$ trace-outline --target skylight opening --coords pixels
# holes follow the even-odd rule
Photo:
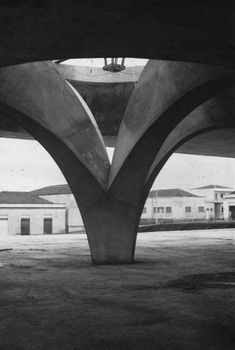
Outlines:
[[[69,65],[73,65],[89,67],[102,67],[105,65],[104,58],[86,58],[82,59],[78,59],[56,60],[54,60],[58,63]],[[147,64],[148,59],[130,58],[125,58],[125,65],[126,67],[139,66],[145,66],[146,62]]]

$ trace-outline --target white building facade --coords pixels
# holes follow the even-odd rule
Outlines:
[[[205,205],[205,197],[200,197],[186,191],[179,189],[163,189],[161,190],[156,190],[150,191],[149,196],[146,202],[141,218],[143,220],[152,219],[156,222],[188,221],[199,220],[204,220],[206,216]]]
[[[57,205],[23,192],[0,192],[0,236],[15,235],[33,235],[42,234],[65,233],[66,229],[65,224],[65,213],[66,209],[64,205]]]
[[[207,185],[207,186],[191,189],[190,191],[196,195],[205,197],[205,201],[206,211],[210,213],[206,215],[214,219],[226,219],[228,218],[228,214],[223,211],[225,211],[224,200],[226,196],[227,196],[233,191],[232,188],[227,187],[218,185]]]
[[[232,192],[224,196],[223,200],[224,214],[224,220],[235,220],[235,191]]]
[[[31,192],[31,193],[49,201],[56,204],[63,204],[66,208],[66,232],[75,232],[79,231],[84,230],[84,226],[80,211],[78,207],[75,199],[68,185],[58,185],[45,187]]]
[[[231,218],[231,212],[229,215],[229,203],[225,209],[224,199],[233,190],[223,186],[209,185],[204,187],[194,189],[189,192],[179,189],[163,189],[150,191],[149,195],[144,208],[141,218],[141,224],[148,223],[181,221],[212,220],[216,218],[224,219]],[[84,227],[80,211],[73,195],[68,185],[56,185],[42,188],[31,192],[35,197],[35,195],[56,205],[62,205],[66,208],[65,219],[66,232],[76,232],[83,231]],[[235,218],[235,195],[234,197],[234,220]]]

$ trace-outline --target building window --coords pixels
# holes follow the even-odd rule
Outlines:
[[[185,212],[187,213],[191,213],[191,208],[192,207],[188,206],[186,207],[185,208]]]
[[[157,207],[157,213],[164,213],[164,207]]]
[[[143,208],[143,213],[146,213],[147,211],[146,207]]]
[[[199,212],[202,213],[204,212],[204,207],[203,206],[199,206],[198,209]]]
[[[216,192],[215,196],[215,200],[218,200],[218,194]]]
[[[154,207],[153,210],[154,213],[156,213],[156,207]]]
[[[224,207],[222,205],[221,209],[222,215],[224,212]]]
[[[166,207],[166,213],[171,213],[172,212],[172,208],[170,207]]]
[[[221,198],[223,198],[224,194],[221,194]]]

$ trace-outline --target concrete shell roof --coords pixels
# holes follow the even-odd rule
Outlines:
[[[44,187],[30,192],[32,194],[37,196],[48,195],[53,195],[66,194],[70,194],[72,193],[68,185],[67,184],[63,184],[61,185],[57,185]]]
[[[0,204],[53,204],[51,202],[41,198],[37,197],[37,196],[27,192],[15,192],[7,191],[3,191],[1,192],[0,193]]]
[[[38,1],[2,1],[0,5],[0,24],[1,38],[0,65],[10,65],[33,61],[75,58],[104,57],[134,57],[210,63],[234,66],[234,1],[230,0],[224,1],[219,0],[209,1],[202,0],[194,1],[183,0],[177,1],[144,0],[128,1],[124,0],[108,1],[83,0],[77,1],[72,0]]]
[[[181,189],[175,188],[177,189],[172,188],[174,189],[166,189],[154,190],[150,191],[149,196],[150,197],[199,197],[189,192],[185,191]]]

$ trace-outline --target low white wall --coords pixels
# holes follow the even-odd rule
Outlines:
[[[30,218],[30,234],[32,235],[39,234],[43,234],[44,228],[44,218],[52,217],[52,233],[65,233],[65,208],[54,209],[42,208],[37,208],[33,209],[29,208],[9,208],[0,208],[0,217],[8,217],[8,235],[14,235],[21,234],[21,218]]]

